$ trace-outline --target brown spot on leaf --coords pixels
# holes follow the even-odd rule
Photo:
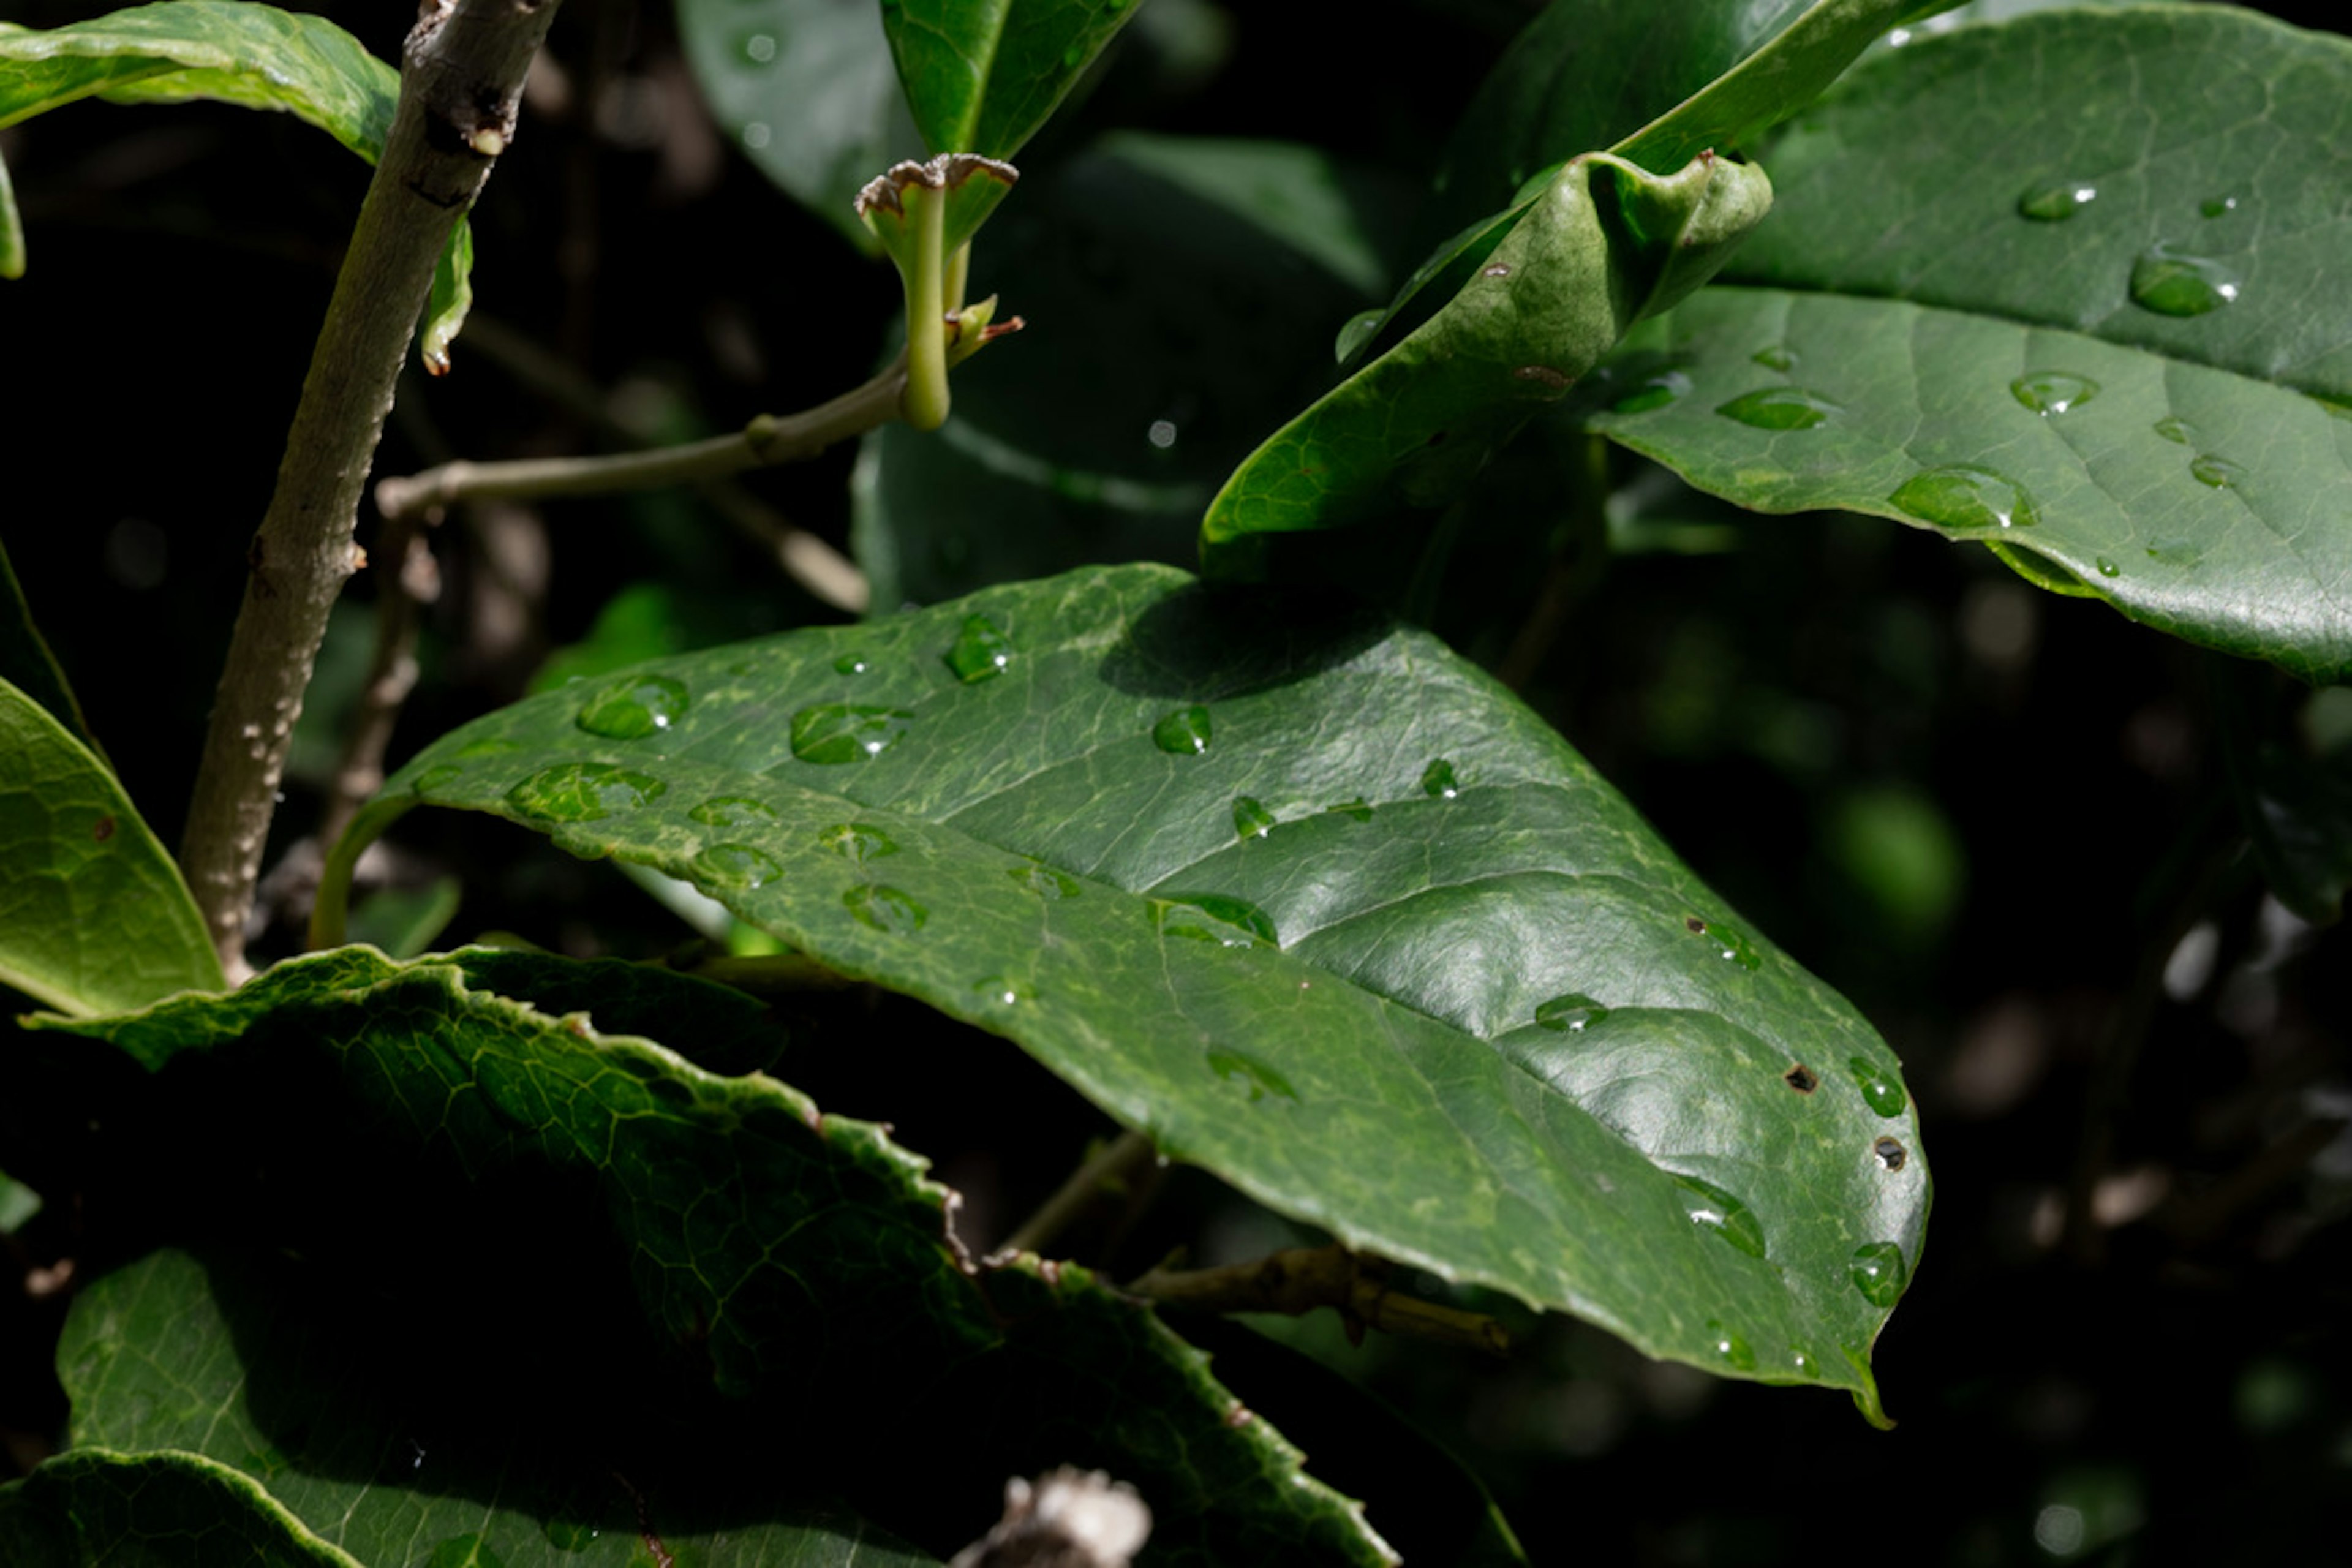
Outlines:
[[[92,841],[102,843],[110,839],[117,829],[117,819],[111,815],[100,816],[92,826]]]
[[[1517,379],[1539,383],[1556,391],[1564,391],[1570,386],[1571,378],[1553,367],[1538,364],[1518,366],[1512,374]]]
[[[1819,1079],[1815,1074],[1802,1063],[1795,1063],[1783,1074],[1783,1081],[1799,1093],[1810,1095],[1818,1088]]]
[[[1706,922],[1701,917],[1690,916],[1685,919],[1685,924],[1687,930],[1696,934],[1704,934],[1707,929]]]

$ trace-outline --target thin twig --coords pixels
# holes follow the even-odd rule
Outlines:
[[[1297,1316],[1325,1306],[1339,1310],[1353,1340],[1369,1328],[1507,1355],[1510,1340],[1506,1326],[1493,1318],[1391,1291],[1385,1283],[1385,1265],[1335,1245],[1318,1248],[1285,1249],[1254,1262],[1192,1271],[1157,1268],[1124,1288],[1129,1292],[1171,1306],[1213,1312],[1277,1312]]]
[[[1055,1243],[1108,1187],[1123,1187],[1148,1170],[1157,1159],[1157,1150],[1148,1135],[1127,1131],[1082,1165],[1002,1244],[998,1251],[1042,1253]]]
[[[432,0],[405,41],[401,89],[392,128],[352,237],[289,433],[274,495],[248,552],[249,574],[206,737],[183,840],[181,865],[226,970],[241,980],[246,922],[289,747],[331,606],[354,568],[353,533],[359,500],[414,330],[426,302],[437,258],[514,134],[521,85],[561,0]]]

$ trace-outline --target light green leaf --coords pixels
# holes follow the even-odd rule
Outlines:
[[[1843,1001],[1738,922],[1574,752],[1499,688],[1428,636],[1262,594],[1208,594],[1173,570],[1133,566],[992,590],[933,610],[659,661],[591,690],[545,693],[444,737],[395,775],[331,859],[322,910],[365,840],[419,801],[499,813],[583,855],[611,855],[689,879],[799,951],[1013,1039],[1114,1116],[1279,1210],[1366,1250],[1582,1315],[1651,1352],[1730,1375],[1846,1387],[1875,1413],[1867,1352],[1919,1252],[1929,1188],[1916,1127],[1890,1052]]]
[[[1213,572],[1248,572],[1250,535],[1333,527],[1405,503],[1427,506],[1452,501],[1526,421],[1557,402],[1644,315],[1668,308],[1707,279],[1769,206],[1770,186],[1759,169],[1702,153],[1675,174],[1660,178],[1610,154],[1576,158],[1499,241],[1470,285],[1404,340],[1273,435],[1228,479],[1202,522],[1202,558]]]
[[[26,260],[21,216],[16,205],[12,184],[4,160],[0,160],[0,279],[16,279],[24,275]]]
[[[934,153],[967,153],[1010,160],[1045,121],[1087,68],[1136,11],[1140,0],[881,0],[882,18],[908,106],[925,141]]]
[[[2267,658],[2310,680],[2341,679],[2352,662],[2352,218],[2339,196],[2352,183],[2342,108],[2352,97],[2352,44],[2220,6],[2053,11],[1919,40],[1858,69],[1846,89],[1790,129],[1772,155],[1780,205],[1716,287],[1640,331],[1586,392],[1596,428],[1675,468],[1697,486],[1762,510],[1844,507],[1990,543],[2029,578],[2209,647]]]
[[[108,762],[45,637],[40,634],[5,549],[0,544],[0,679],[11,682],[43,708],[103,763]]]
[[[372,1562],[430,1541],[478,1535],[511,1568],[558,1563],[550,1537],[583,1542],[579,1568],[629,1562],[639,1493],[710,1568],[774,1563],[763,1542],[807,1524],[803,1504],[828,1494],[945,1553],[991,1523],[1003,1477],[1068,1462],[1109,1468],[1150,1495],[1168,1563],[1382,1563],[1352,1505],[1299,1473],[1299,1457],[1261,1421],[1230,1424],[1234,1401],[1153,1314],[1072,1266],[974,1268],[950,1239],[943,1190],[877,1126],[829,1115],[772,1078],[721,1076],[649,1039],[610,1031],[659,1017],[682,1043],[740,1067],[755,1002],[668,972],[476,950],[401,966],[361,947],[285,962],[229,995],[177,998],[139,1014],[85,1022],[39,1015],[20,1060],[30,1081],[110,1094],[107,1117],[157,1131],[102,1155],[109,1183],[203,1179],[211,1214],[238,1215],[240,1252],[209,1266],[215,1311],[190,1300],[185,1259],[86,1295],[60,1357],[79,1441],[195,1447],[252,1471],[325,1538]],[[90,1053],[97,1039],[154,1075],[143,1105]],[[409,1246],[432,1255],[410,1278],[385,1273]],[[908,1442],[908,1411],[922,1411],[922,1441]]]
[[[92,1447],[52,1458],[23,1479],[0,1488],[0,1560],[50,1568],[367,1568],[317,1538],[247,1475],[194,1453],[123,1453]]]
[[[42,1198],[33,1189],[0,1172],[0,1234],[11,1234],[40,1212],[43,1205]]]
[[[293,113],[373,164],[381,156],[398,100],[399,73],[326,19],[241,0],[162,0],[45,31],[0,23],[0,128],[93,94],[119,103],[153,103],[208,100]],[[471,266],[471,232],[461,222],[438,267],[424,345],[426,361],[445,357],[471,299],[465,278]],[[21,276],[24,258],[13,204],[0,191],[0,277]]]
[[[677,18],[686,55],[719,123],[767,177],[865,250],[876,244],[853,210],[854,198],[869,179],[891,164],[920,154],[921,142],[907,116],[876,0],[682,0]]]
[[[220,988],[225,983],[218,961],[178,869],[133,807],[110,769],[44,709],[15,686],[0,679],[0,981],[66,1012],[83,1015],[132,1008],[182,990]]]

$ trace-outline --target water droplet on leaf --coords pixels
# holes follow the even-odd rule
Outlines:
[[[868,761],[892,746],[904,735],[914,716],[910,711],[877,706],[841,704],[827,704],[802,710],[791,718],[790,746],[796,758],[810,763],[834,765]]]
[[[779,51],[778,40],[773,35],[762,32],[752,32],[737,40],[736,56],[744,63],[756,66],[764,66],[774,62]]]
[[[1673,404],[1689,392],[1693,384],[1689,377],[1680,371],[1667,370],[1647,377],[1612,403],[1611,411],[1622,415],[1633,415],[1651,411]]]
[[[2181,445],[2189,445],[2191,441],[2194,428],[2184,420],[2177,417],[2168,417],[2156,423],[2152,428],[2156,434],[2165,440]]]
[[[1205,752],[1211,744],[1213,725],[1209,710],[1205,706],[1194,705],[1170,712],[1155,722],[1151,733],[1154,743],[1162,751],[1172,754],[1194,755]]]
[[[859,865],[897,852],[898,847],[885,831],[872,825],[843,823],[821,830],[818,836],[819,845]]]
[[[1994,470],[1971,465],[1953,465],[1927,469],[1910,478],[1889,497],[1890,502],[1906,514],[1937,526],[1958,529],[2030,527],[2038,523],[2038,515],[2024,489],[2014,481]]]
[[[977,982],[972,988],[975,993],[992,1005],[1009,1007],[1035,999],[1036,992],[1025,982],[1002,975],[996,975]]]
[[[1207,1057],[1208,1064],[1222,1080],[1238,1081],[1247,1086],[1249,1101],[1255,1103],[1270,1093],[1296,1102],[1298,1097],[1286,1077],[1267,1064],[1241,1053],[1226,1050],[1211,1050]]]
[[[2072,218],[2082,208],[2096,199],[2097,190],[2087,182],[2063,180],[2037,186],[2021,195],[2018,203],[2018,211],[2026,218],[2042,222],[2057,222]]]
[[[1784,374],[1791,370],[1798,362],[1798,356],[1785,345],[1774,344],[1759,350],[1751,356],[1752,362],[1770,370]]]
[[[1688,1176],[1674,1175],[1672,1180],[1685,1191],[1685,1209],[1693,1223],[1711,1232],[1743,1253],[1760,1259],[1768,1255],[1762,1226],[1748,1205],[1720,1187]]]
[[[992,679],[1010,667],[1013,646],[1003,631],[983,616],[974,616],[965,618],[959,637],[941,658],[961,682],[968,684]]]
[[[2237,208],[2239,203],[2236,197],[2224,195],[2206,198],[2200,205],[2200,215],[2210,219],[2221,217]]]
[[[526,816],[562,823],[593,821],[638,809],[667,792],[667,784],[646,774],[604,763],[568,763],[542,770],[509,789],[506,798]]]
[[[1335,342],[1335,360],[1343,364],[1353,359],[1371,340],[1388,314],[1384,310],[1375,309],[1361,312],[1349,320],[1343,326]]]
[[[690,809],[688,815],[696,822],[714,827],[730,828],[761,826],[772,822],[776,815],[772,809],[759,800],[739,796],[712,797]]]
[[[1173,894],[1152,898],[1155,923],[1162,936],[1216,942],[1227,947],[1278,946],[1277,929],[1264,910],[1244,900],[1218,894]]]
[[[1884,1119],[1901,1116],[1907,1108],[1907,1097],[1898,1079],[1865,1058],[1857,1056],[1849,1059],[1849,1070],[1870,1108]]]
[[[1822,424],[1831,415],[1843,412],[1841,406],[1802,388],[1778,385],[1748,392],[1716,408],[1717,414],[1761,430],[1788,431],[1809,429]]]
[[[1233,803],[1232,813],[1237,837],[1244,840],[1265,837],[1277,821],[1255,797],[1237,797]]]
[[[1907,1267],[1899,1246],[1890,1241],[1865,1245],[1853,1254],[1850,1274],[1855,1286],[1873,1305],[1885,1310],[1894,1307],[1907,1283]]]
[[[872,668],[863,657],[854,654],[844,654],[833,661],[833,668],[836,673],[846,675],[863,675]]]
[[[2172,317],[2195,317],[2216,310],[2239,299],[2242,280],[2238,273],[2219,260],[2174,251],[2161,242],[2142,254],[2134,263],[2129,289],[2134,300],[2147,310]]]
[[[463,775],[466,770],[455,764],[437,764],[418,774],[412,784],[414,793],[423,795],[444,788]]]
[[[1720,1321],[1711,1320],[1706,1324],[1712,1349],[1718,1359],[1738,1371],[1752,1372],[1757,1364],[1753,1350],[1741,1335],[1728,1329]]]
[[[602,1533],[596,1527],[577,1520],[556,1518],[543,1522],[542,1532],[548,1542],[561,1551],[574,1552],[585,1551]]]
[[[754,847],[737,844],[721,844],[706,847],[694,857],[690,864],[694,880],[731,889],[756,889],[781,874],[782,867],[772,856]]]
[[[625,677],[600,689],[585,702],[575,719],[578,729],[608,739],[641,739],[667,729],[691,704],[686,685],[673,679],[656,675]]]
[[[910,934],[927,924],[929,911],[901,889],[877,884],[864,884],[847,889],[843,896],[844,904],[861,924],[887,934]]]
[[[1750,972],[1759,970],[1762,957],[1749,939],[1739,928],[1725,921],[1707,921],[1694,916],[1685,919],[1685,929],[1693,933],[1707,937],[1721,957]]]
[[[2246,475],[2247,470],[2241,465],[2213,454],[2204,454],[2192,460],[2189,469],[2193,477],[2209,487],[2218,489],[2234,488]]]
[[[1611,1010],[1589,995],[1578,993],[1568,993],[1549,999],[1538,1005],[1535,1011],[1535,1021],[1538,1026],[1557,1031],[1580,1033],[1605,1018]]]
[[[2121,569],[2117,563],[2104,556],[2095,557],[2095,566],[2102,576],[2111,578],[2119,576]]]
[[[2021,405],[2046,417],[2063,414],[2095,397],[2101,389],[2099,384],[2088,378],[2059,371],[2042,371],[2021,377],[2010,384],[2013,395]]]
[[[1078,897],[1081,886],[1076,879],[1041,863],[1034,861],[1026,865],[1008,868],[1007,874],[1019,885],[1040,898],[1049,900]]]
[[[1461,787],[1454,771],[1448,759],[1440,758],[1430,763],[1422,774],[1420,782],[1424,794],[1433,797],[1445,799],[1455,799]]]

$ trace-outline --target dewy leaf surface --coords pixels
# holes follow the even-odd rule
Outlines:
[[[1096,58],[1136,11],[1141,0],[882,0],[883,20],[908,105],[925,141],[935,153],[971,153],[1010,160],[1043,124]]]
[[[0,1559],[39,1568],[118,1568],[124,1564],[168,1564],[172,1568],[368,1568],[312,1535],[247,1475],[194,1453],[122,1453],[92,1447],[53,1458],[22,1479],[0,1488]]]
[[[401,965],[360,947],[282,963],[231,994],[177,998],[142,1013],[85,1022],[41,1016],[14,1065],[37,1093],[100,1092],[123,1142],[91,1146],[81,1178],[151,1192],[164,1173],[205,1199],[182,1224],[216,1235],[233,1215],[245,1252],[208,1269],[227,1330],[206,1329],[181,1264],[150,1266],[180,1284],[92,1290],[64,1359],[81,1441],[198,1447],[251,1471],[323,1537],[367,1562],[471,1531],[512,1568],[562,1562],[547,1539],[610,1538],[579,1564],[625,1563],[635,1508],[615,1468],[707,1568],[778,1563],[744,1516],[783,1531],[812,1488],[836,1488],[866,1516],[950,1552],[992,1520],[1004,1477],[1067,1462],[1110,1468],[1150,1496],[1169,1563],[1384,1563],[1356,1507],[1299,1473],[1299,1456],[1261,1421],[1232,1423],[1234,1400],[1156,1316],[1072,1267],[972,1269],[947,1238],[945,1193],[876,1126],[828,1115],[773,1079],[714,1075],[664,1046],[488,992],[486,983],[527,984],[553,1008],[594,1000],[618,1019],[650,1010],[729,1034],[728,1004],[680,1005],[697,983],[476,951]],[[153,1077],[127,1089],[106,1072],[126,1059]],[[65,1103],[47,1123],[81,1126]]]
[[[380,158],[397,103],[400,78],[393,67],[369,54],[351,35],[320,16],[295,14],[246,0],[160,0],[43,32],[0,22],[0,129],[93,94],[120,104],[209,100],[295,114],[373,164]],[[426,334],[444,347],[456,335],[470,297],[461,287],[471,259],[470,231],[461,223],[444,258]],[[0,232],[14,223],[14,206],[0,199]],[[0,264],[8,260],[5,237],[0,237]]]
[[[1762,510],[1844,507],[1986,542],[2045,587],[2105,599],[2128,616],[2206,646],[2267,658],[2310,680],[2352,672],[2352,44],[2218,6],[2045,12],[1917,40],[1873,60],[1771,150],[1777,209],[1710,289],[1637,333],[1587,390],[1598,430],[1671,465],[1699,487]]]
[[[1731,1375],[1847,1387],[1875,1412],[1866,1353],[1919,1252],[1929,1188],[1915,1121],[1889,1050],[1843,1000],[1737,922],[1584,761],[1492,681],[1428,636],[1265,595],[1207,593],[1173,570],[1131,566],[995,589],[938,609],[652,663],[620,679],[675,697],[666,726],[614,741],[580,726],[604,689],[549,692],[446,736],[397,773],[335,856],[331,882],[370,834],[416,800],[500,813],[583,855],[611,854],[686,878],[793,946],[1016,1041],[1114,1115],[1276,1208],[1370,1251],[1586,1316],[1650,1352]],[[974,641],[998,649],[1003,663],[952,662]]]
[[[0,981],[61,1010],[82,1015],[127,1010],[182,990],[219,988],[226,984],[217,960],[174,863],[137,813],[110,768],[38,704],[13,685],[0,679]]]

